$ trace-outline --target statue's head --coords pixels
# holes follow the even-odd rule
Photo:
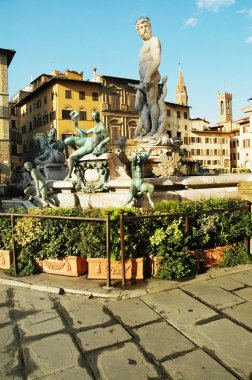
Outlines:
[[[100,119],[100,114],[98,110],[94,109],[92,112],[92,119],[96,121],[99,121]]]
[[[24,164],[24,168],[29,171],[31,171],[33,167],[32,163],[30,162],[25,162]]]
[[[140,17],[136,22],[136,28],[137,32],[141,38],[145,41],[150,39],[152,35],[151,24],[150,19],[147,17]]]

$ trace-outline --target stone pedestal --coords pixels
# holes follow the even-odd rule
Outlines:
[[[50,163],[52,164],[40,165],[39,164],[38,169],[43,171],[45,176],[47,180],[62,180],[66,177],[67,173],[67,165],[66,165],[62,163],[54,163],[56,164]]]

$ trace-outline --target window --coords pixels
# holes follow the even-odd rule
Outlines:
[[[177,111],[177,118],[180,118],[180,111]]]
[[[36,117],[34,117],[33,122],[33,127],[34,129],[37,128],[37,122]]]
[[[65,98],[70,99],[72,98],[72,94],[71,90],[65,90]]]
[[[167,116],[170,117],[171,115],[171,110],[169,108],[167,111]]]
[[[29,131],[32,131],[32,122],[29,122]]]
[[[195,143],[195,137],[191,137],[191,143]]]
[[[186,112],[184,112],[184,119],[188,119],[188,113]]]
[[[220,104],[221,110],[221,115],[225,114],[224,113],[224,103],[222,100]]]
[[[185,126],[185,130],[188,130],[188,126],[186,124]]]
[[[85,92],[83,91],[79,91],[79,100],[85,100]]]
[[[38,100],[37,103],[37,109],[41,107],[41,100]]]
[[[31,114],[32,110],[32,105],[30,105],[29,107],[29,111]]]
[[[71,118],[70,114],[71,110],[62,110],[62,119],[67,120],[65,119],[69,120],[67,119],[71,120]]]
[[[55,119],[55,111],[51,111],[53,112],[50,112],[50,116],[49,117],[50,121],[56,120]]]
[[[213,142],[215,145],[218,141],[218,139],[216,138],[215,139],[214,137]]]
[[[47,104],[47,96],[44,96],[44,104]]]
[[[86,111],[79,111],[79,120],[87,120],[87,118]]]
[[[92,100],[94,101],[98,101],[98,93],[97,92],[93,92],[92,95]]]
[[[218,155],[218,150],[216,148],[214,151],[214,155]]]
[[[43,125],[47,124],[49,121],[48,114],[45,114],[43,117]]]
[[[16,120],[11,120],[11,128],[16,128]]]
[[[16,155],[17,153],[17,144],[12,144],[11,147],[11,154]]]
[[[177,137],[181,138],[181,132],[177,132]]]
[[[189,137],[184,137],[184,144],[188,145],[189,143]]]
[[[22,133],[26,133],[26,125],[25,125],[23,126],[22,127]]]
[[[15,107],[11,107],[11,114],[14,115],[15,115]],[[24,111],[23,112],[24,114]]]

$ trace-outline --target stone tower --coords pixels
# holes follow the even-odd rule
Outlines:
[[[228,122],[232,122],[232,94],[230,93],[225,92],[224,93],[220,93],[218,94],[218,98],[219,118],[219,122],[222,123]]]
[[[179,69],[178,84],[177,82],[176,93],[175,102],[178,104],[187,106],[188,104],[188,99],[186,87],[185,85],[183,76],[181,66]]]
[[[12,50],[4,49],[0,48],[0,183],[4,182],[5,179],[9,177],[10,173],[10,145],[9,122],[9,105],[8,100],[8,67],[16,51]]]

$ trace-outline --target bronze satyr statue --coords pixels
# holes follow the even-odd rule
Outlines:
[[[69,163],[68,174],[65,180],[70,180],[73,170],[75,161],[81,158],[86,155],[91,153],[96,156],[101,155],[105,150],[110,139],[108,131],[104,123],[100,119],[100,114],[96,109],[92,113],[92,117],[96,124],[92,129],[86,130],[83,129],[78,126],[78,121],[79,113],[74,110],[70,114],[75,127],[79,131],[80,136],[72,136],[65,139],[64,143],[73,147],[73,148],[77,147],[78,149],[71,154],[69,158]],[[92,137],[87,137],[87,135],[92,133]]]
[[[56,207],[56,205],[54,199],[53,199],[48,196],[48,192],[47,188],[46,179],[39,169],[33,168],[33,166],[31,162],[25,162],[24,165],[25,169],[30,172],[32,178],[34,182],[34,185],[29,186],[24,190],[25,194],[29,196],[28,200],[33,200],[35,196],[36,197],[46,204],[51,206],[52,207]]]
[[[142,196],[145,192],[147,196],[151,207],[154,208],[154,204],[151,198],[151,196],[154,190],[154,186],[152,184],[144,182],[144,162],[146,161],[150,154],[150,152],[133,152],[132,159],[132,166],[131,164],[132,172],[132,179],[130,188],[125,206],[131,202],[133,198],[136,198]]]

